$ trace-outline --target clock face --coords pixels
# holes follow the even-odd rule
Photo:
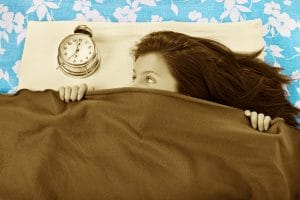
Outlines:
[[[89,62],[92,58],[94,54],[95,50],[95,48],[94,44],[92,40],[89,36],[82,34],[74,34],[65,38],[60,45],[59,51],[61,56],[64,61],[74,65],[80,65]]]

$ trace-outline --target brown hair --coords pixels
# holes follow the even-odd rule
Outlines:
[[[282,84],[288,84],[290,80],[287,76],[280,74],[280,69],[273,67],[257,58],[261,51],[249,54],[235,53],[225,46],[218,42],[213,40],[189,36],[184,34],[170,31],[157,31],[149,34],[142,38],[133,51],[135,61],[138,57],[150,53],[158,53],[167,62],[170,72],[174,76],[178,83],[178,92],[184,94],[218,103],[243,109],[255,110],[259,113],[263,113],[272,117],[282,117],[288,125],[294,126],[298,125],[294,115],[299,115],[299,110],[290,103],[286,97]]]

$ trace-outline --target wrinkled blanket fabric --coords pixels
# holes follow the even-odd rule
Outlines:
[[[36,199],[40,200],[57,199],[126,199],[131,200],[140,199],[147,200],[172,199],[176,200],[211,199],[240,199],[277,200],[300,199],[300,131],[286,125],[283,120],[277,119],[271,129],[264,134],[250,127],[249,121],[244,115],[242,110],[170,92],[150,89],[126,88],[118,88],[92,92],[81,101],[67,104],[59,99],[58,92],[53,90],[38,91],[22,90],[13,95],[0,95],[0,199]]]

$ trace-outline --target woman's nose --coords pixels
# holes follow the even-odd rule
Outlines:
[[[140,84],[136,83],[138,82],[134,82],[130,84],[130,87],[140,87]]]
[[[132,83],[131,83],[129,87],[140,88],[146,88],[146,86],[140,83],[136,82]]]

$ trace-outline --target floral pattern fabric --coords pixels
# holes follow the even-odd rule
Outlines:
[[[67,20],[121,22],[150,22],[173,21],[179,21],[201,23],[206,22],[217,23],[242,21],[260,18],[263,23],[265,47],[264,52],[265,61],[272,65],[283,69],[282,73],[290,76],[293,80],[290,85],[285,86],[289,100],[300,109],[300,0],[120,0],[120,1],[108,0],[0,0],[0,93],[13,93],[17,91],[18,87],[18,71],[20,66],[28,21],[65,21]]]

